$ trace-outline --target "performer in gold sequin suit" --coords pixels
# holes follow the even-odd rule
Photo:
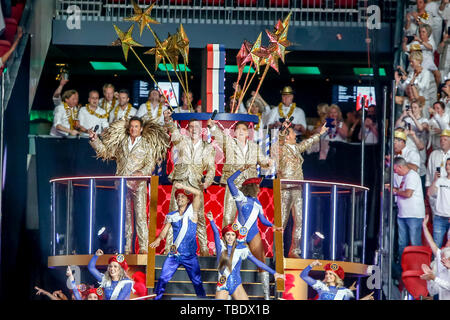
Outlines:
[[[278,177],[281,179],[290,179],[303,180],[303,174],[302,165],[304,160],[301,154],[309,149],[316,143],[320,142],[320,136],[326,132],[327,128],[323,125],[319,134],[314,135],[300,143],[296,143],[296,134],[292,127],[287,127],[290,123],[286,120],[283,124],[285,130],[281,130],[279,134],[279,166]],[[291,210],[293,216],[294,226],[293,226],[291,247],[289,253],[289,257],[296,258],[300,258],[301,251],[299,246],[302,230],[302,187],[297,184],[282,184],[281,197],[282,226],[285,230]]]
[[[89,130],[90,144],[96,152],[98,158],[105,160],[115,160],[117,165],[116,175],[125,176],[134,176],[151,175],[154,169],[156,161],[164,158],[167,150],[169,138],[164,128],[153,120],[143,122],[139,117],[133,117],[129,120],[119,120],[112,123],[103,133],[101,141],[93,131]],[[135,217],[136,231],[139,243],[139,253],[147,253],[148,239],[148,231],[146,211],[147,190],[145,180],[133,180],[127,179],[125,235],[126,239],[125,252],[127,254],[131,253],[132,243],[132,202],[134,207]]]
[[[170,116],[172,111],[166,110],[164,114],[165,125],[171,134],[171,140],[178,153],[177,159],[174,165],[174,169],[171,173],[168,178],[174,183],[178,182],[201,190],[207,189],[212,183],[215,176],[215,150],[211,144],[202,140],[201,131],[202,127],[200,121],[195,120],[191,120],[188,125],[188,136],[180,133]],[[207,237],[204,210],[204,193],[202,192],[200,196],[200,210],[198,214],[197,235],[200,247],[200,252],[202,256],[209,256],[209,252],[207,244]],[[172,188],[171,198],[169,210],[170,212],[178,210],[175,195],[175,188]],[[173,239],[172,229],[170,229],[166,239],[166,244],[165,251],[168,252]],[[206,171],[206,175],[202,174]]]
[[[235,137],[233,138],[223,133],[217,126],[213,120],[208,120],[208,126],[220,147],[222,146],[225,157],[224,165],[222,171],[221,184],[227,184],[227,180],[232,174],[245,165],[252,165],[235,179],[234,183],[239,190],[244,181],[250,178],[254,178],[258,177],[257,168],[257,163],[263,168],[269,168],[272,164],[272,160],[265,156],[258,144],[253,141],[248,140],[248,124],[245,122],[237,122],[235,129]],[[235,202],[227,185],[226,187],[224,200],[223,227],[233,223],[235,219],[237,210]]]

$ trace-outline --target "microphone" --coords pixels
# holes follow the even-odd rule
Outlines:
[[[201,179],[202,184],[206,183],[205,182],[206,177],[204,175]],[[205,190],[204,188],[203,190],[206,195],[207,191],[206,188]],[[215,112],[217,113],[216,110]]]
[[[211,120],[215,120],[214,119],[218,112],[216,111],[218,110],[214,110],[211,117]]]

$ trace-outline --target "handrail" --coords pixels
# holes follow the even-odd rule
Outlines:
[[[123,176],[115,175],[113,176],[86,176],[72,177],[56,178],[49,180],[50,183],[57,182],[61,182],[79,180],[97,179],[102,180],[110,180],[131,179],[149,179],[153,176],[146,176],[148,175],[142,176]]]
[[[364,186],[345,183],[333,182],[323,181],[307,180],[287,179],[280,179],[281,184],[293,184],[297,183],[301,184],[308,183],[314,185],[335,186],[333,185],[339,186],[353,188],[355,188],[367,191],[371,190],[367,187],[364,187]]]

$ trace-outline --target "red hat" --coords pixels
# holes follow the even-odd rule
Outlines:
[[[97,288],[91,288],[87,290],[84,294],[86,298],[91,294],[96,294],[99,300],[102,300],[104,295],[103,291],[101,287]]]
[[[335,263],[328,263],[328,264],[324,266],[324,270],[327,271],[331,271],[335,274],[342,280],[345,278],[345,273],[343,268]]]
[[[262,179],[260,178],[250,178],[246,180],[245,180],[242,185],[245,186],[243,185],[254,184],[258,184],[258,185],[260,184]]]
[[[178,194],[184,194],[188,199],[188,201],[192,203],[193,199],[193,195],[192,194],[188,194],[184,189],[177,189],[175,193],[175,199],[177,198]]]
[[[108,260],[108,264],[110,264],[112,262],[116,262],[121,265],[121,266],[126,272],[128,269],[128,265],[126,261],[125,260],[124,256],[122,254],[118,254],[118,255],[112,257]]]
[[[238,237],[238,232],[234,230],[231,224],[228,225],[222,228],[222,237],[224,237],[227,232],[234,232]]]

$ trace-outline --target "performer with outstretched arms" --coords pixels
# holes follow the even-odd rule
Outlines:
[[[196,293],[198,297],[205,297],[206,295],[201,278],[200,268],[196,252],[197,248],[196,235],[198,215],[200,208],[200,195],[202,191],[177,182],[172,186],[177,189],[175,195],[177,202],[178,210],[167,214],[164,227],[157,238],[149,246],[156,249],[160,244],[161,240],[165,238],[170,227],[173,229],[174,241],[170,248],[170,251],[163,265],[160,277],[154,291],[156,295],[155,300],[160,300],[165,291],[165,287],[181,264],[185,268],[193,284]]]
[[[206,216],[210,221],[212,229],[214,233],[214,238],[215,242],[219,276],[217,286],[215,298],[218,299],[227,300],[230,294],[235,300],[249,300],[247,293],[243,287],[240,272],[242,261],[248,258],[251,261],[260,268],[274,275],[275,279],[282,278],[285,276],[278,273],[254,257],[245,243],[245,241],[237,241],[237,235],[238,231],[234,231],[230,224],[222,229],[222,238],[220,237],[220,233],[214,221],[213,215],[210,211]]]
[[[144,122],[139,117],[132,117],[129,121],[124,119],[113,122],[102,134],[102,141],[98,138],[96,133],[89,129],[90,144],[96,152],[98,158],[105,160],[115,160],[117,165],[116,175],[125,176],[145,176],[151,175],[154,170],[156,161],[164,158],[167,150],[169,138],[164,128],[152,119]],[[147,254],[148,238],[148,232],[146,208],[147,194],[147,184],[145,180],[135,180],[127,179],[125,235],[126,239],[125,250],[125,254],[131,254],[133,229],[132,222],[134,219],[136,226],[136,231],[139,242],[139,253],[143,254]],[[136,218],[132,219],[133,210]]]
[[[123,255],[119,254],[112,257],[108,260],[108,267],[107,272],[103,274],[99,272],[95,266],[99,256],[103,255],[103,251],[99,248],[89,262],[88,267],[89,272],[94,276],[96,280],[100,282],[100,288],[102,288],[105,300],[128,300],[132,291],[133,281],[127,276],[128,265]]]
[[[261,204],[257,198],[260,188],[259,189],[260,178],[251,178],[244,181],[239,191],[234,181],[238,178],[241,173],[248,169],[249,165],[245,165],[228,178],[227,183],[229,189],[238,209],[238,214],[232,225],[233,231],[236,231],[239,240],[248,242],[250,250],[257,259],[264,263],[265,259],[265,255],[263,246],[257,223],[258,218],[265,226],[271,227],[277,231],[283,231],[282,227],[275,227],[265,216]],[[267,271],[263,272],[260,268],[259,272],[266,300],[269,300],[269,275]]]
[[[296,143],[296,135],[294,129],[290,126],[291,124],[287,119],[283,124],[282,129],[279,133],[279,166],[278,177],[281,179],[288,179],[303,180],[303,172],[302,167],[304,159],[301,154],[311,148],[316,143],[320,142],[320,136],[328,131],[324,124],[318,134],[316,134],[300,143]],[[281,192],[281,205],[282,223],[283,229],[285,229],[292,209],[292,212],[294,225],[293,226],[291,240],[292,238],[291,247],[289,253],[289,257],[294,258],[300,258],[301,250],[299,244],[302,233],[302,187],[298,184],[283,184]]]
[[[215,150],[209,142],[202,140],[201,132],[202,128],[201,121],[193,119],[189,121],[188,128],[188,135],[182,135],[171,118],[172,111],[166,110],[164,113],[165,126],[171,134],[171,141],[178,152],[178,156],[174,165],[174,169],[168,177],[173,183],[178,182],[202,190],[206,190],[213,182],[215,174]],[[207,241],[206,224],[204,214],[204,197],[203,192],[199,194],[200,204],[198,215],[197,232],[197,236],[200,247],[200,252],[202,256],[209,256]],[[175,188],[172,189],[169,211],[177,210],[177,205],[175,197]],[[172,231],[170,228],[166,238],[166,252],[168,252],[173,239]]]
[[[102,300],[103,298],[103,289],[99,287],[100,288],[91,288],[87,289],[82,293],[80,293],[79,289],[78,289],[73,275],[70,266],[67,267],[66,276],[68,277],[71,284],[71,287],[75,300]]]
[[[223,151],[226,156],[222,172],[221,183],[225,184],[227,180],[233,173],[244,165],[248,165],[245,170],[235,181],[237,188],[241,187],[243,182],[247,179],[258,177],[257,164],[266,169],[272,165],[272,160],[264,155],[259,145],[253,141],[249,141],[248,123],[240,121],[235,124],[235,137],[232,138],[224,134],[217,126],[213,120],[209,119],[208,123],[212,136],[214,136],[219,146],[223,146]],[[228,185],[225,190],[224,203],[224,207],[222,227],[234,222],[236,214],[236,205],[231,194]]]

